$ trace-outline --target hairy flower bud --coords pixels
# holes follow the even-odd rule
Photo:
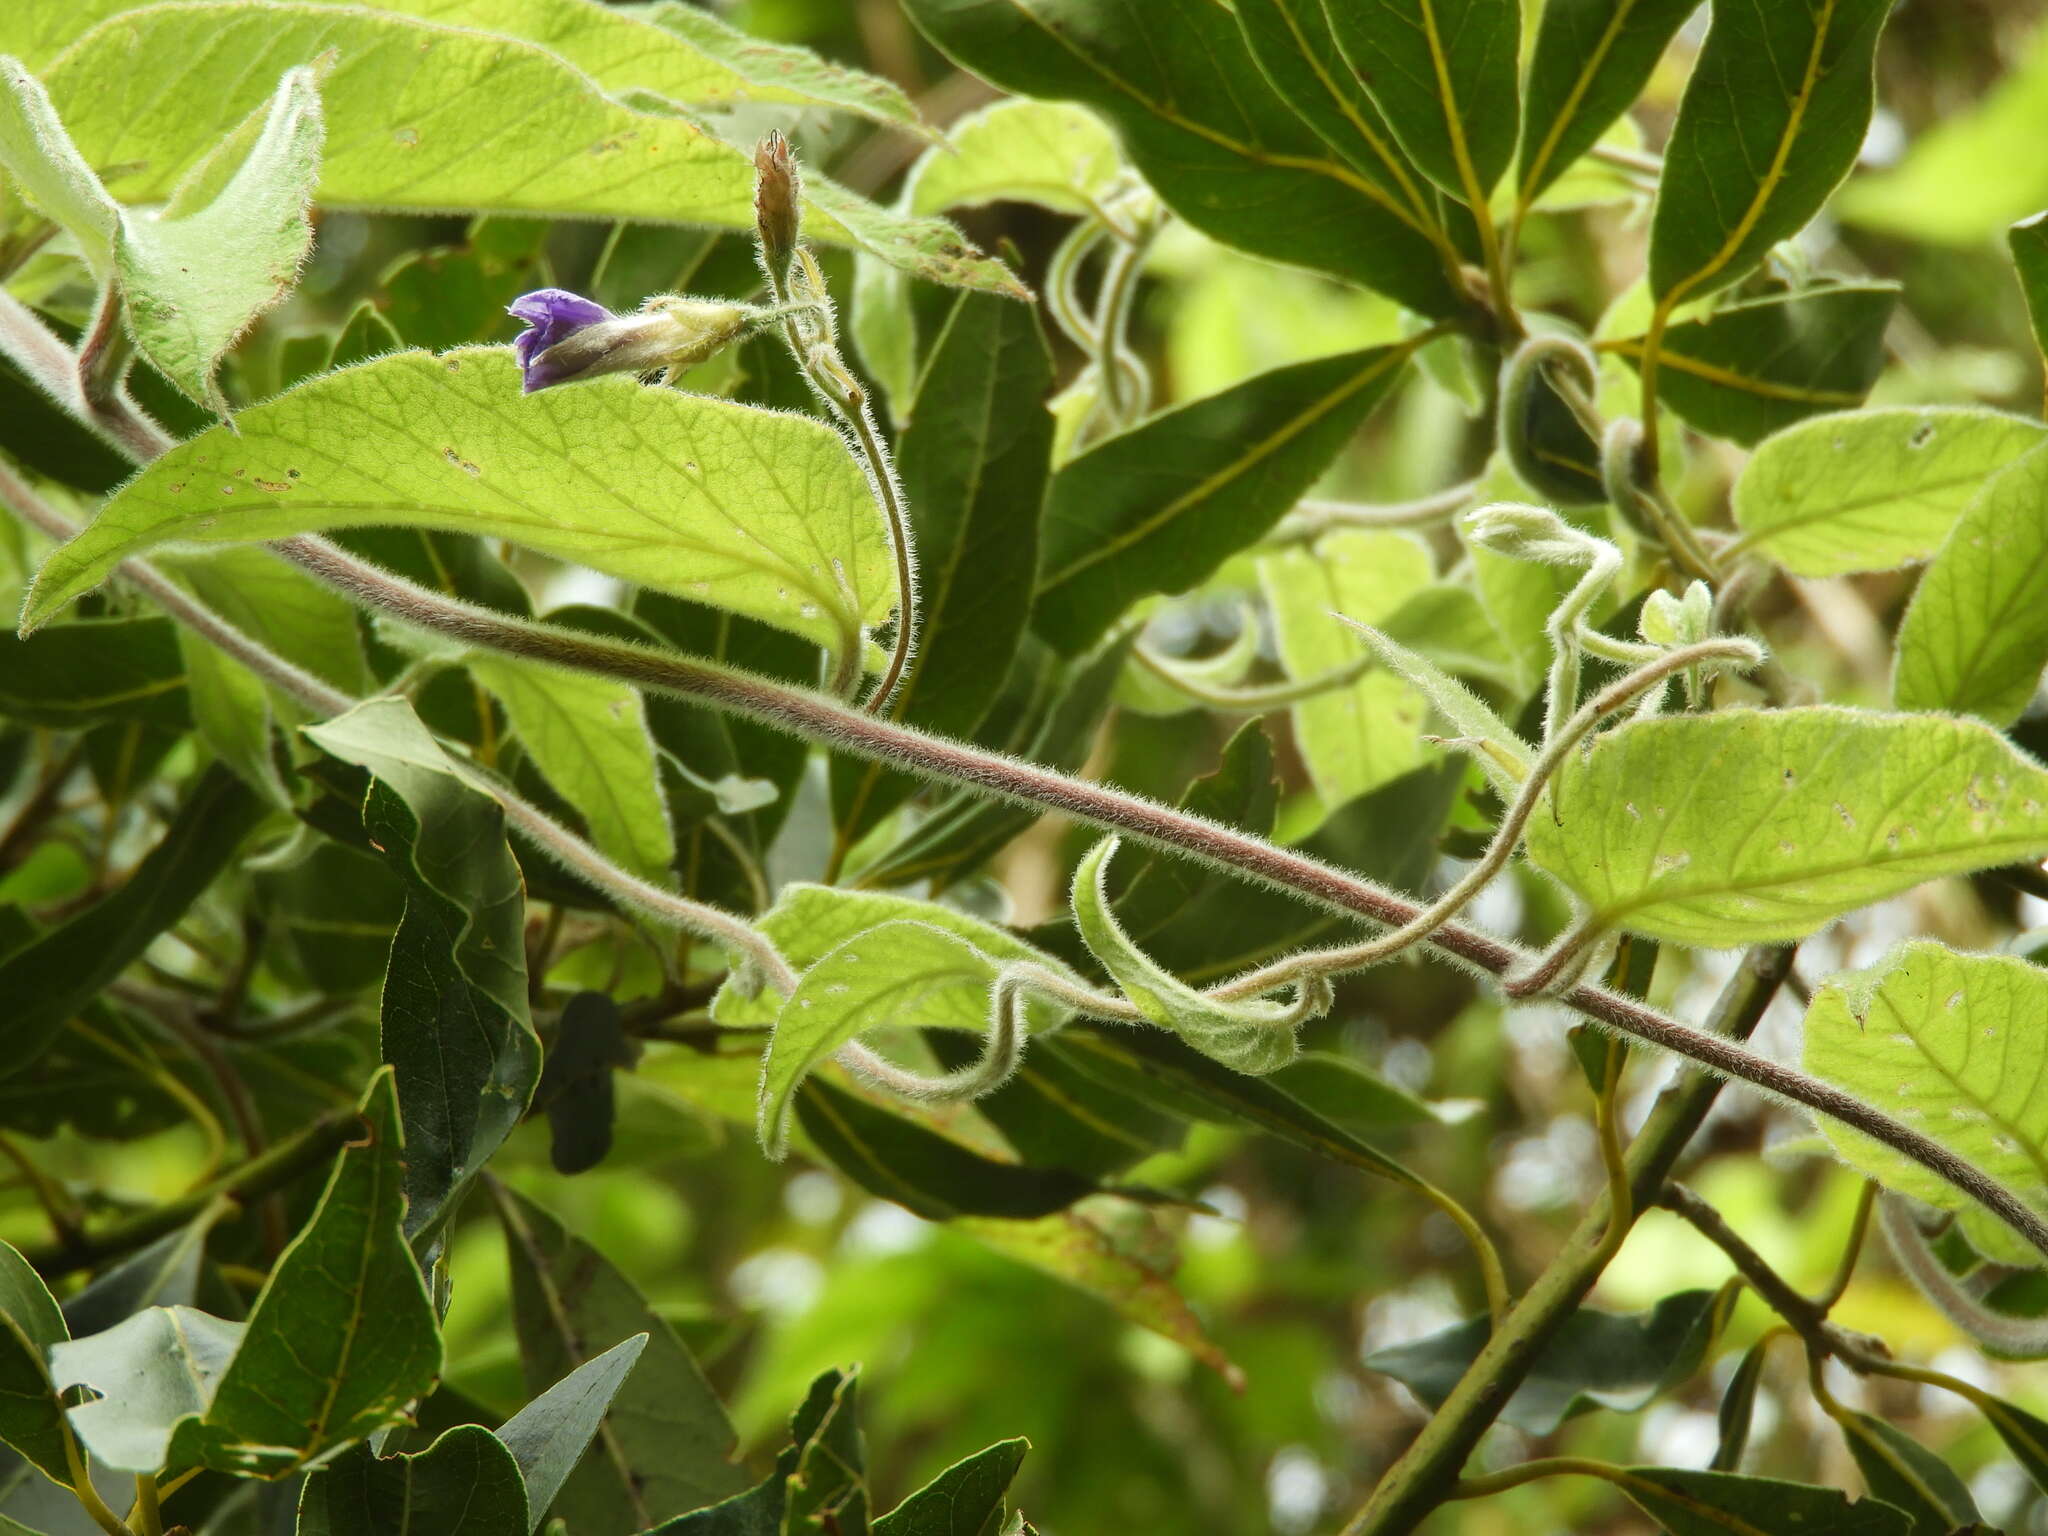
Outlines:
[[[1467,515],[1464,525],[1473,542],[1500,555],[1540,563],[1583,564],[1587,539],[1553,511],[1521,503],[1497,502],[1480,507]]]
[[[780,297],[786,285],[799,240],[801,216],[801,183],[790,148],[780,131],[771,130],[760,142],[754,155],[757,175],[755,201],[761,259],[775,293]]]
[[[530,327],[514,341],[515,355],[522,369],[525,394],[560,384],[610,373],[646,373],[665,368],[687,368],[710,357],[745,333],[751,314],[745,306],[666,296],[649,300],[639,312],[617,316],[588,299],[559,289],[546,289],[520,296],[507,309]]]

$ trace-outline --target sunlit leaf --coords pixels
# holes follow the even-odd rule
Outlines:
[[[1610,124],[1635,101],[1675,32],[1696,8],[1696,0],[1551,0],[1543,8],[1532,51],[1523,110],[1518,191],[1523,201],[1533,201],[1603,136]]]

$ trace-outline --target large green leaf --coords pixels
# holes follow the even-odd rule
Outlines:
[[[1518,56],[1521,13],[1520,0],[1326,0],[1324,9],[1342,51],[1412,161],[1442,189],[1473,207],[1483,205],[1514,155],[1518,128]]]
[[[1899,293],[1895,285],[1837,283],[1727,304],[1706,317],[1674,325],[1664,333],[1657,380],[1659,396],[1699,431],[1747,445],[1816,413],[1859,406],[1879,377],[1884,361],[1884,334]],[[1641,344],[1624,342],[1615,350],[1640,363]]]
[[[632,1373],[615,1394],[596,1433],[597,1447],[569,1476],[551,1507],[576,1530],[642,1531],[664,1512],[696,1508],[737,1490],[744,1478],[731,1463],[734,1435],[723,1408],[672,1328],[604,1257],[523,1196],[486,1182],[505,1232],[512,1285],[512,1313],[527,1390],[536,1395],[637,1333],[649,1339]]]
[[[1523,204],[1531,203],[1599,140],[1613,122],[1636,101],[1672,36],[1697,7],[1697,0],[1549,0],[1543,8],[1530,59],[1523,110],[1518,195]]]
[[[931,351],[897,447],[897,468],[911,514],[919,558],[919,636],[893,708],[898,718],[941,734],[961,736],[973,731],[995,700],[1029,622],[1038,560],[1039,526],[1050,466],[1054,419],[1042,404],[1053,382],[1052,362],[1034,315],[1026,306],[988,295],[962,293]],[[918,781],[868,764],[835,758],[832,773],[839,837],[854,841],[912,792]]]
[[[671,879],[675,845],[640,693],[628,685],[586,676],[572,676],[498,654],[478,652],[464,659],[465,670],[500,702],[521,746],[550,785],[581,814],[598,849],[641,878],[665,887]]]
[[[613,1401],[647,1345],[649,1335],[641,1333],[629,1337],[569,1373],[500,1426],[497,1435],[511,1453],[521,1474],[528,1508],[528,1531],[537,1530],[556,1496],[596,1435]]]
[[[1030,1446],[1026,1439],[1003,1440],[955,1464],[873,1523],[874,1536],[996,1536],[1003,1523],[1006,1491]]]
[[[384,1458],[375,1457],[366,1446],[354,1449],[307,1478],[299,1497],[298,1536],[526,1536],[531,1526],[520,1469],[509,1450],[490,1431],[473,1424],[449,1429],[421,1453]]]
[[[23,619],[35,625],[104,578],[120,559],[166,541],[245,542],[326,529],[395,524],[502,538],[645,585],[743,613],[843,649],[863,623],[884,619],[895,605],[894,578],[886,531],[862,473],[835,431],[813,420],[609,377],[521,398],[518,367],[506,349],[478,347],[439,356],[409,351],[322,376],[164,454],[130,483],[82,534],[52,554],[40,574]],[[662,446],[622,454],[621,442]]]
[[[99,1333],[52,1345],[49,1352],[51,1380],[61,1392],[84,1386],[96,1395],[69,1410],[69,1419],[82,1445],[101,1463],[120,1472],[155,1473],[166,1467],[174,1430],[184,1419],[206,1413],[222,1376],[244,1338],[245,1327],[185,1306],[148,1308]]]
[[[1362,661],[1369,653],[1367,642],[1344,619],[1381,627],[1430,582],[1433,572],[1428,549],[1412,536],[1397,532],[1348,530],[1324,536],[1313,548],[1294,547],[1258,560],[1258,577],[1270,608],[1279,657],[1289,677],[1300,683],[1326,678]],[[1419,690],[1388,669],[1376,666],[1351,682],[1310,695],[1290,708],[1294,737],[1317,793],[1331,806],[1341,805],[1419,766],[1425,753],[1420,735],[1429,707]]]
[[[1818,1536],[1909,1536],[1910,1522],[1903,1512],[1872,1497],[1851,1501],[1842,1490],[1718,1472],[1655,1467],[1618,1468],[1609,1479],[1672,1536]]]
[[[540,1051],[528,1014],[524,953],[524,892],[519,869],[505,843],[502,807],[457,776],[451,761],[400,698],[370,701],[306,733],[324,752],[371,773],[363,814],[364,833],[407,887],[405,914],[393,938],[382,1003],[381,1040],[384,1059],[395,1067],[406,1132],[405,1186],[407,1230],[418,1232],[439,1219],[453,1193],[478,1170],[519,1122],[540,1073]]]
[[[1810,707],[1775,711],[1739,710],[1631,722],[1605,734],[1563,766],[1528,831],[1529,856],[1583,899],[1595,924],[1684,943],[1714,946],[1799,939],[1847,912],[1940,875],[1991,867],[2048,852],[2048,774],[1983,725],[1948,719]]]
[[[113,893],[0,960],[0,996],[7,999],[7,1050],[0,1077],[30,1067],[73,1016],[134,962],[160,934],[180,920],[196,900],[236,858],[242,842],[264,815],[264,803],[228,770],[216,764],[195,782],[163,837]]]
[[[1765,439],[1744,467],[1732,493],[1732,510],[1745,548],[1756,549],[1798,576],[1824,576],[1893,568],[1931,556],[1990,477],[2048,438],[2048,428],[2023,418],[1969,407],[1895,407],[1816,417]]]
[[[1652,223],[1649,262],[1651,288],[1665,305],[1728,285],[1757,265],[1772,246],[1794,234],[1810,220],[1853,164],[1867,130],[1873,99],[1873,57],[1890,0],[1721,0],[1687,85],[1668,146]]]
[[[178,1425],[168,1459],[178,1465],[204,1465],[243,1476],[277,1478],[401,1418],[412,1402],[425,1395],[441,1368],[441,1347],[435,1312],[401,1228],[405,1209],[403,1147],[393,1075],[387,1068],[375,1077],[363,1101],[363,1140],[346,1146],[312,1217],[277,1263],[253,1307],[242,1343],[221,1377],[203,1417]]]
[[[86,162],[106,174],[108,189],[122,204],[161,201],[182,175],[258,107],[284,71],[334,52],[335,64],[320,86],[328,137],[317,197],[322,206],[443,212],[451,208],[753,228],[753,171],[748,155],[671,111],[632,111],[555,52],[510,38],[342,5],[215,0],[129,12],[101,23],[39,72]],[[932,280],[1018,292],[1005,268],[972,250],[948,224],[893,215],[818,179],[811,188],[807,232],[830,243],[854,243]],[[649,53],[662,53],[673,39],[659,29],[644,38]],[[176,93],[154,89],[167,77],[181,82]]]
[[[1406,344],[1341,354],[1272,370],[1217,394],[1181,405],[1091,448],[1056,472],[1049,491],[1035,628],[1053,646],[1068,656],[1085,650],[1106,634],[1130,605],[1145,595],[1186,591],[1211,575],[1231,555],[1255,542],[1309,489],[1395,382],[1414,347]]]
[[[968,68],[1017,94],[1079,101],[1102,112],[1118,128],[1130,157],[1165,201],[1202,232],[1255,254],[1333,273],[1386,293],[1421,313],[1446,316],[1460,306],[1440,234],[1419,211],[1337,158],[1260,75],[1228,8],[1212,5],[1162,7],[1156,0],[906,0],[909,14],[934,42]]]
[[[1912,1536],[1949,1536],[1953,1532],[1977,1527],[1981,1517],[1974,1500],[1959,1475],[1940,1457],[1901,1430],[1874,1415],[1847,1409],[1836,1418],[1871,1496],[1906,1512],[1912,1521]]]
[[[2042,512],[2048,493],[2048,445],[2036,446],[1991,477],[1955,523],[1921,581],[1897,636],[1893,696],[1898,708],[1968,713],[2005,727],[2018,719],[2035,695],[2048,654],[2048,519]]]
[[[1698,1289],[1673,1293],[1642,1314],[1618,1314],[1585,1307],[1573,1311],[1546,1343],[1501,1412],[1502,1420],[1533,1435],[1550,1435],[1571,1417],[1601,1408],[1631,1414],[1690,1378],[1699,1368],[1733,1305],[1734,1292]],[[1487,1343],[1492,1325],[1483,1317],[1406,1344],[1384,1348],[1364,1358],[1365,1367],[1398,1379],[1433,1409],[1445,1400]]]
[[[47,627],[26,638],[0,634],[0,716],[56,729],[76,729],[108,719],[139,720],[170,730],[183,730],[191,721],[184,663],[175,627],[169,619],[152,617],[122,619],[91,619]]]
[[[71,1485],[65,1414],[47,1368],[47,1351],[69,1338],[63,1317],[44,1283],[18,1251],[0,1242],[0,1439],[60,1485]]]
[[[858,1404],[858,1370],[828,1370],[816,1379],[790,1421],[790,1444],[778,1453],[772,1472],[760,1484],[721,1502],[663,1522],[642,1536],[859,1536],[867,1531],[868,1498]]]
[[[1804,1064],[1809,1072],[1850,1091],[1935,1139],[2035,1203],[2048,1206],[2048,1044],[2037,1024],[2048,1001],[2048,973],[2014,957],[1955,953],[1934,942],[1916,941],[1896,948],[1875,968],[1834,978],[1815,995],[1805,1023]],[[1917,1165],[1871,1139],[1824,1120],[1822,1130],[1845,1160],[1888,1186],[1943,1209],[1958,1210],[1964,1232],[1979,1252],[2011,1263],[2030,1264],[2039,1256],[2021,1239]]]

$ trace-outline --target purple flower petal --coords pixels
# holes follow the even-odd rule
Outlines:
[[[514,340],[515,356],[523,372],[524,391],[529,393],[559,381],[546,370],[533,368],[540,354],[581,329],[612,318],[609,311],[587,298],[559,289],[543,289],[519,296],[508,307],[508,313],[528,324],[529,328]]]

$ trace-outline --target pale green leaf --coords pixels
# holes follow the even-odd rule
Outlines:
[[[1112,911],[1104,881],[1109,861],[1120,841],[1114,836],[1101,839],[1078,864],[1072,886],[1073,911],[1081,937],[1099,962],[1146,1019],[1177,1034],[1197,1050],[1234,1070],[1260,1076],[1279,1070],[1298,1055],[1295,1026],[1302,1014],[1295,1004],[1265,998],[1226,1002],[1205,995],[1158,966],[1132,943]]]
[[[1010,98],[960,118],[948,128],[943,142],[922,156],[906,179],[905,195],[910,212],[927,214],[997,201],[1029,202],[1061,213],[1082,214],[1099,211],[1101,200],[1124,172],[1116,139],[1092,111],[1068,103]]]
[[[215,546],[195,554],[165,553],[158,561],[213,610],[249,637],[348,694],[364,694],[370,687],[358,609],[333,590],[263,548]],[[280,692],[272,692],[272,708],[282,720],[304,717],[304,707]]]
[[[2003,727],[2017,720],[2036,693],[2048,655],[2048,476],[2048,445],[2036,446],[1991,478],[1957,521],[1923,577],[1897,635],[1893,701],[1902,709],[1948,710],[1976,715]]]
[[[1798,576],[1824,576],[1889,569],[1931,556],[1988,478],[2048,438],[2048,428],[2023,418],[1969,407],[1878,408],[1812,418],[1765,439],[1745,466],[1733,490],[1732,513],[1743,533],[1742,546],[1763,554]]]
[[[739,101],[792,102],[849,110],[876,121],[923,132],[916,107],[895,84],[885,79],[823,59],[808,49],[771,41],[738,30],[707,8],[674,0],[661,0],[653,5],[619,7],[629,14],[641,15],[687,42],[699,58],[698,68],[713,62],[740,84],[735,88],[720,85]],[[684,101],[719,99],[664,92]],[[487,0],[498,7],[503,0]]]
[[[1425,656],[1410,650],[1380,630],[1360,625],[1356,631],[1385,667],[1418,689],[1466,742],[1490,744],[1496,751],[1473,750],[1472,757],[1504,799],[1511,801],[1527,774],[1532,754],[1527,744],[1485,702]]]
[[[174,1429],[185,1419],[206,1413],[222,1376],[244,1338],[244,1324],[222,1320],[187,1306],[149,1308],[100,1333],[54,1345],[50,1351],[51,1379],[61,1392],[83,1385],[99,1395],[70,1409],[68,1417],[80,1441],[100,1463],[119,1471],[153,1474],[166,1466]]]
[[[452,209],[753,228],[750,156],[671,110],[633,111],[559,55],[528,42],[345,5],[206,0],[116,14],[67,48],[39,72],[85,161],[108,175],[108,191],[123,204],[163,201],[186,171],[257,108],[282,70],[335,55],[321,89],[328,137],[316,200],[323,206],[440,213]],[[1015,278],[941,222],[906,220],[816,179],[806,229],[821,241],[859,246],[930,279],[1020,294]],[[671,34],[630,22],[659,53]],[[572,18],[577,36],[613,25]],[[0,18],[0,47],[18,24]]]
[[[1072,972],[1009,931],[946,906],[899,895],[793,882],[782,889],[773,908],[756,925],[800,973],[847,942],[890,923],[916,923],[948,933],[997,965],[1019,960],[1042,964],[1078,985]],[[970,985],[926,992],[919,1010],[918,1025],[975,1030],[985,1028],[988,1010],[986,985]],[[710,1006],[714,1020],[729,1027],[774,1024],[782,1001],[768,991],[749,998],[728,981]],[[1046,1028],[1060,1015],[1053,1005],[1041,999],[1028,1005],[1027,1024],[1034,1032]]]
[[[1433,579],[1428,549],[1404,533],[1348,530],[1324,536],[1313,549],[1295,547],[1258,560],[1259,581],[1271,610],[1279,658],[1289,678],[1298,682],[1325,677],[1355,664],[1368,653],[1363,637],[1337,616],[1377,627]],[[1314,695],[1291,706],[1294,737],[1318,794],[1329,807],[1341,804],[1420,765],[1425,751],[1419,736],[1429,708],[1418,691],[1392,672],[1376,667],[1350,683]]]
[[[180,626],[176,635],[184,663],[187,699],[199,736],[218,758],[275,806],[288,808],[291,802],[273,759],[270,705],[263,684],[250,671],[189,630]]]
[[[35,624],[104,578],[118,560],[165,542],[246,542],[339,527],[398,524],[499,537],[642,584],[763,620],[828,645],[845,647],[862,624],[879,621],[893,609],[895,588],[886,530],[862,472],[835,431],[815,420],[608,378],[522,397],[518,369],[508,349],[475,347],[437,357],[408,351],[315,379],[163,454],[111,500],[87,531],[50,556],[23,617]]]
[[[1876,968],[1834,977],[1816,993],[1804,1024],[1803,1067],[1944,1145],[2036,1206],[2048,1207],[2048,1038],[2038,1026],[2048,1011],[2048,972],[2011,956],[1960,954],[1932,941],[1915,941],[1896,948]],[[1820,1127],[1841,1157],[1888,1187],[1942,1209],[1957,1211],[1966,1236],[1978,1251],[2005,1262],[2032,1266],[2040,1257],[2026,1241],[1917,1163],[1872,1139],[1822,1117]]]
[[[1939,876],[1991,867],[2048,853],[2048,773],[1982,724],[1930,716],[1892,715],[1810,707],[1772,711],[1743,710],[1632,721],[1604,734],[1565,763],[1528,830],[1529,857],[1577,893],[1594,924],[1688,944],[1717,946],[1799,939],[1847,912]]]
[[[114,246],[123,214],[68,135],[44,88],[18,59],[0,56],[0,165],[35,205],[72,234],[86,263],[97,279],[104,280],[112,271]]]
[[[672,877],[674,839],[640,694],[628,685],[546,669],[506,656],[477,652],[464,660],[468,672],[503,705],[510,725],[541,775],[582,815],[597,848],[641,878],[666,886]]]

